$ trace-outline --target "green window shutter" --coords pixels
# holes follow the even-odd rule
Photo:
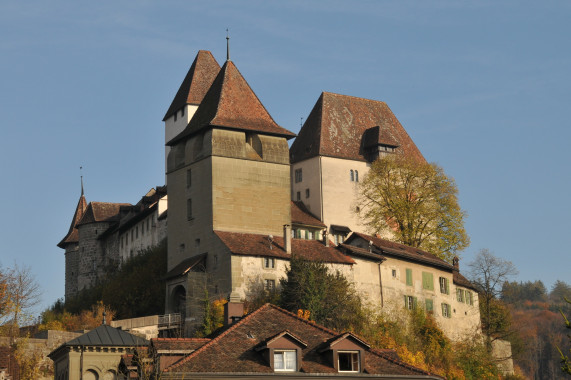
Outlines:
[[[309,235],[308,230],[305,230],[305,239],[308,240],[309,239]]]
[[[416,309],[417,307],[417,297],[413,297],[413,309]]]
[[[442,303],[441,305],[441,309],[443,310],[441,310],[442,316],[445,316],[446,314],[446,304]]]
[[[407,301],[407,297],[408,296],[404,295],[404,304],[405,308],[408,308]]]
[[[425,299],[425,305],[427,314],[428,313],[432,313],[433,311],[433,300],[431,299]]]
[[[423,289],[432,290],[434,290],[433,275],[432,273],[426,272],[422,272],[422,275]]]
[[[447,278],[445,278],[446,286],[446,294],[450,295],[448,294],[450,294],[449,279]]]
[[[411,286],[413,285],[412,276],[412,269],[408,268],[406,270],[406,285]]]

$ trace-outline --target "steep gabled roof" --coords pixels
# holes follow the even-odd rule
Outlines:
[[[77,226],[90,223],[101,222],[113,222],[118,220],[120,210],[121,206],[133,206],[128,203],[118,203],[96,202],[90,202],[87,207],[82,218],[77,224]]]
[[[293,224],[297,224],[310,226],[315,227],[321,227],[325,228],[327,226],[313,215],[307,208],[302,201],[291,201],[291,219]]]
[[[273,370],[256,349],[269,339],[278,335],[285,330],[290,334],[303,340],[300,372],[307,374],[333,374],[337,372],[330,362],[327,355],[319,353],[319,348],[329,341],[338,337],[338,333],[304,319],[273,305],[267,304],[246,316],[213,339],[186,357],[166,369],[165,372],[188,373],[225,373],[244,374],[273,373]],[[388,354],[379,350],[371,350],[365,349],[363,359],[363,370],[368,374],[403,375],[409,378],[427,378],[439,379],[439,377],[404,363],[394,353]]]
[[[355,262],[349,257],[345,255],[339,250],[333,247],[326,247],[322,242],[315,240],[292,239],[291,255],[284,250],[283,237],[273,237],[271,245],[267,235],[260,235],[256,234],[215,231],[216,234],[232,253],[238,255],[250,256],[273,257],[286,259],[290,259],[292,255],[297,255],[307,260],[329,263],[354,264]]]
[[[226,61],[186,128],[177,136],[166,144],[172,145],[204,129],[215,127],[260,132],[266,134],[290,138],[295,136],[295,134],[283,128],[276,123],[267,111],[241,74],[232,61]]]
[[[167,119],[185,105],[190,104],[199,105],[207,92],[219,71],[220,67],[210,51],[200,50],[199,51],[189,70],[165,115],[163,121]]]
[[[410,137],[386,103],[379,101],[331,93],[323,92],[311,112],[290,149],[290,162],[294,163],[318,156],[325,156],[355,160],[366,161],[364,148],[366,144],[382,144],[392,146],[398,146],[396,153],[412,156],[424,162],[423,156]],[[365,137],[367,129],[371,129]],[[374,127],[379,127],[375,131]]]
[[[79,239],[79,234],[77,228],[78,224],[82,218],[87,207],[87,203],[84,195],[83,190],[79,200],[68,232],[64,238],[56,245],[59,247],[65,249],[66,245],[73,243],[78,243]]]

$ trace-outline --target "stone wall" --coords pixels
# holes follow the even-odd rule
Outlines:
[[[79,261],[79,253],[78,244],[70,244],[66,247],[65,256],[65,298],[68,299],[75,296],[78,291],[78,283]]]

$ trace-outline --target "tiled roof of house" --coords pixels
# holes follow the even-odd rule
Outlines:
[[[285,331],[303,340],[301,366],[300,372],[307,374],[332,374],[337,372],[330,363],[327,354],[319,352],[326,342],[339,336],[338,333],[306,320],[270,304],[266,304],[259,309],[246,316],[213,339],[183,359],[166,369],[165,372],[193,373],[274,373],[272,369],[264,358],[263,354],[256,349],[270,338]],[[362,358],[364,372],[368,374],[402,375],[412,377],[431,377],[430,373],[403,363],[393,354],[388,356],[385,352],[366,349]]]
[[[219,71],[220,67],[210,51],[200,50],[199,51],[189,70],[165,115],[163,121],[167,119],[180,109],[187,104],[199,105],[207,92]]]
[[[479,291],[473,283],[472,283],[456,270],[454,270],[453,273],[453,283],[473,290],[477,292]]]
[[[355,245],[353,243],[356,237],[360,238],[368,244],[369,240],[373,242],[373,247],[383,255],[396,257],[407,260],[426,264],[446,269],[451,271],[453,267],[451,264],[441,259],[429,252],[413,247],[372,236],[356,232],[355,232],[344,242],[349,245]]]
[[[82,218],[76,225],[79,225],[97,222],[113,222],[118,220],[119,213],[121,206],[133,206],[128,203],[118,203],[96,202],[90,202],[87,207]]]
[[[215,231],[216,234],[232,253],[238,255],[269,257],[288,259],[292,256],[284,251],[283,237],[273,237],[271,245],[267,235],[260,235],[256,234]],[[352,259],[333,247],[326,247],[322,242],[315,240],[292,239],[291,255],[298,255],[307,260],[331,263],[352,264],[356,263]]]
[[[364,149],[365,144],[382,144],[392,146],[398,146],[396,152],[414,157],[424,162],[423,156],[410,137],[386,103],[378,101],[331,93],[323,92],[311,112],[290,149],[290,162],[294,163],[318,156],[328,156],[362,161],[366,161]],[[370,131],[366,133],[367,129],[379,127]]]
[[[151,339],[151,347],[158,352],[167,351],[192,351],[197,349],[212,340],[208,338],[155,338]]]
[[[204,129],[211,127],[218,127],[241,130],[252,131],[289,138],[294,137],[295,134],[279,126],[273,119],[235,66],[232,61],[226,61],[217,76],[188,125],[180,134],[166,144],[172,145]]]
[[[78,243],[79,239],[79,234],[76,226],[82,218],[87,207],[87,203],[85,197],[82,192],[79,200],[68,232],[64,238],[59,242],[57,246],[65,249],[66,244]]]
[[[321,227],[325,228],[327,226],[313,215],[306,207],[302,201],[291,201],[291,217],[292,223],[310,226]]]

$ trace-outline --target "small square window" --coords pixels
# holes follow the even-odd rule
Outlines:
[[[295,170],[295,183],[303,182],[302,181],[302,169],[300,168]]]
[[[187,220],[191,220],[193,218],[192,215],[192,201],[191,199],[187,199]]]
[[[301,200],[301,196],[299,190],[296,195],[296,200],[299,201]]]
[[[274,371],[297,371],[297,351],[274,351]]]
[[[184,116],[185,112],[185,107],[181,108],[181,117]]]
[[[264,260],[264,268],[275,268],[275,259],[273,258],[265,257]]]
[[[177,119],[177,114],[175,111],[174,116],[174,120],[176,123]]]
[[[392,277],[395,278],[397,277],[397,271],[398,270],[394,269],[392,271]]]
[[[305,194],[306,198],[309,198],[310,194],[310,192],[309,188],[305,190]]]
[[[272,291],[275,290],[275,280],[271,279],[268,279],[264,280],[264,289],[268,291]]]
[[[186,173],[186,187],[189,188],[191,187],[192,181],[192,173],[191,169],[188,169]]]
[[[339,372],[360,372],[360,368],[359,351],[352,351],[350,352],[338,352],[338,368]]]
[[[196,239],[195,240],[195,246],[196,248],[200,247],[200,239],[198,238]]]

